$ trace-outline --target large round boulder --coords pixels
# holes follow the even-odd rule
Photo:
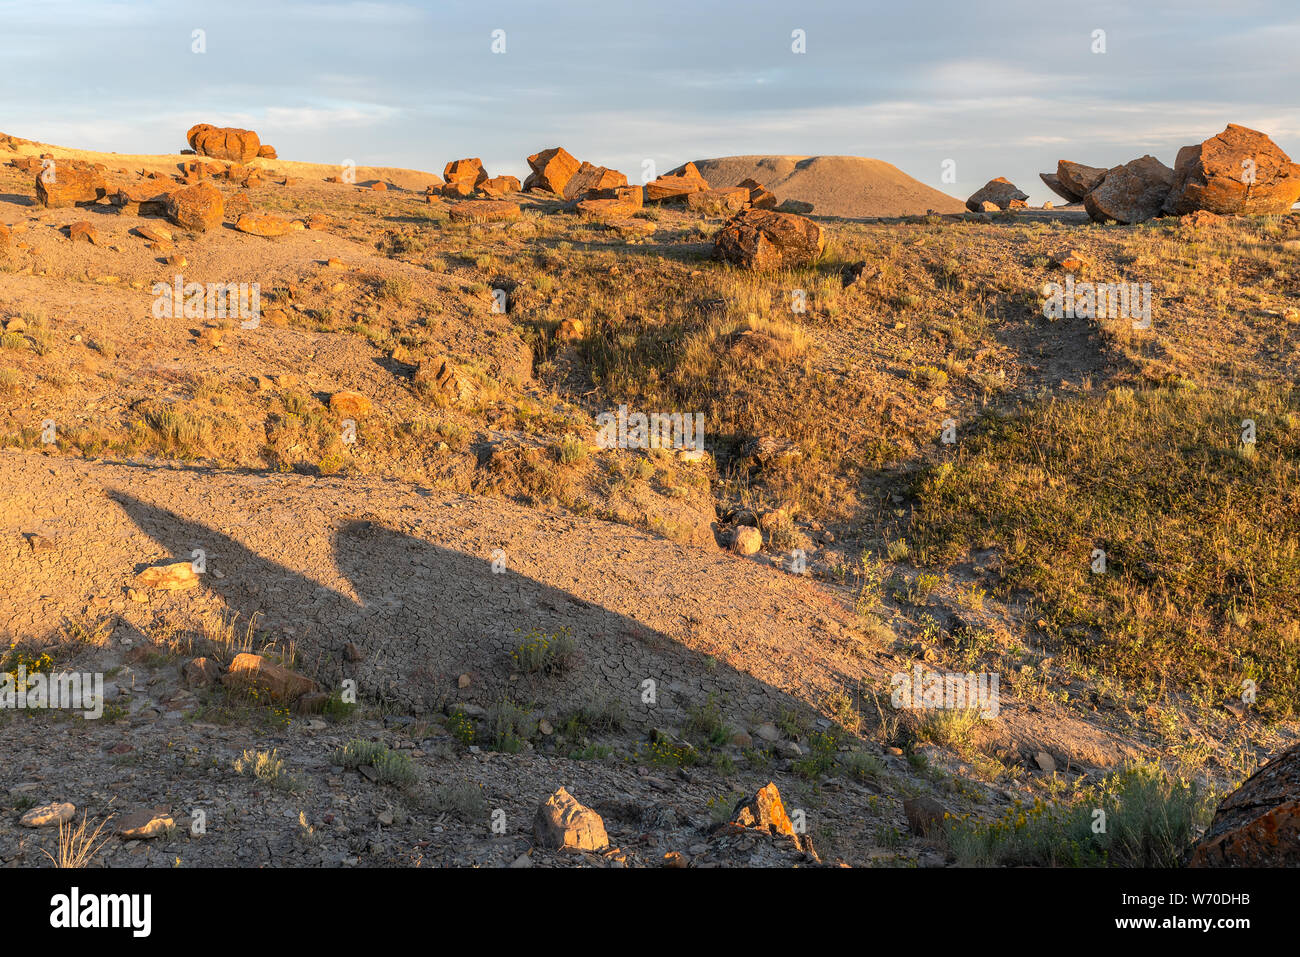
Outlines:
[[[1300,168],[1264,133],[1230,123],[1223,132],[1199,144],[1182,148],[1176,158],[1173,185],[1165,201],[1164,212],[1181,216],[1201,209],[1220,214],[1285,214],[1300,198]]]

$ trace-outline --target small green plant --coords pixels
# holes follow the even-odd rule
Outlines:
[[[475,737],[475,727],[473,719],[463,711],[457,709],[447,718],[446,727],[449,732],[458,742],[467,747],[474,743]]]
[[[571,636],[570,630],[566,627],[553,634],[547,634],[536,628],[529,630],[510,657],[517,669],[526,674],[550,674],[562,671],[569,667],[576,652],[576,644]]]
[[[1047,803],[1040,798],[1027,807],[1017,802],[995,821],[981,821],[967,814],[947,821],[949,843],[959,862],[963,865],[1180,867],[1201,826],[1207,823],[1213,811],[1213,795],[1190,782],[1169,777],[1157,764],[1134,764],[1061,803]]]
[[[488,709],[487,722],[492,738],[494,750],[509,753],[520,753],[537,732],[537,724],[527,711],[507,699],[496,703]]]
[[[366,765],[374,769],[378,783],[402,787],[408,786],[416,780],[416,774],[410,757],[404,753],[392,751],[383,743],[353,739],[333,752],[331,759],[333,763],[348,769],[358,769]]]
[[[715,696],[711,693],[704,705],[690,709],[687,721],[683,728],[683,735],[703,741],[714,747],[720,747],[726,743],[732,732],[725,722]]]
[[[233,763],[234,770],[241,775],[247,775],[269,784],[280,783],[284,769],[284,761],[279,757],[277,748],[270,751],[257,751],[245,750]]]

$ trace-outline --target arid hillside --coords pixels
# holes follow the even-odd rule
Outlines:
[[[555,148],[532,154],[525,184],[458,159],[438,173],[194,155],[121,157],[0,137],[0,621],[5,673],[91,672],[105,676],[105,715],[3,710],[0,737],[22,759],[0,763],[0,861],[34,867],[66,849],[58,818],[104,826],[99,863],[254,865],[748,866],[1175,865],[1187,861],[1223,795],[1300,737],[1300,358],[1300,214],[1165,216],[1131,226],[1095,224],[1077,209],[972,211],[883,163],[851,157],[737,157],[699,162],[642,186]],[[997,679],[996,706],[907,707],[898,690],[929,675]],[[1083,285],[1147,287],[1148,316],[1084,309]],[[689,444],[637,432],[636,413],[701,426]],[[1098,806],[1120,823],[1103,835],[1088,826]]]

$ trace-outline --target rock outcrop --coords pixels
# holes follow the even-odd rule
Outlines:
[[[817,223],[800,215],[767,210],[749,209],[734,216],[717,234],[712,258],[757,270],[762,270],[811,264],[820,256],[825,244],[824,232]]]
[[[981,211],[984,203],[992,203],[1003,211],[1016,205],[1024,206],[1028,198],[1027,194],[1020,190],[1004,176],[991,180],[969,197],[966,201],[967,208],[975,213]]]
[[[1220,214],[1285,214],[1300,198],[1300,168],[1266,134],[1230,123],[1223,132],[1197,145],[1181,148],[1176,159],[1173,184],[1165,200],[1164,212],[1183,215],[1199,210]]]
[[[1300,867],[1300,745],[1296,745],[1272,760],[1227,797],[1219,806],[1207,832],[1194,847],[1189,867]]]
[[[197,154],[239,163],[246,163],[258,157],[261,147],[260,139],[255,132],[246,129],[216,127],[209,124],[198,124],[190,129],[187,134],[187,140]]]
[[[1109,170],[1101,184],[1084,197],[1085,209],[1094,221],[1103,222],[1111,220],[1124,224],[1141,223],[1159,214],[1174,182],[1174,171],[1152,156],[1147,155],[1121,166]]]
[[[545,190],[558,196],[563,194],[564,187],[568,181],[580,167],[580,162],[560,146],[531,155],[527,159],[532,172],[523,183],[524,190]]]

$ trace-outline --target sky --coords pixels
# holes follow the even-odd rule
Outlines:
[[[1007,176],[1038,202],[1055,198],[1036,176],[1063,158],[1108,168],[1150,152],[1172,167],[1178,147],[1206,139],[1231,121],[1264,131],[1295,159],[1300,154],[1300,2],[1208,2],[1007,0],[874,0],[582,2],[575,0],[399,2],[395,0],[0,0],[0,131],[57,145],[129,153],[175,153],[195,122],[252,128],[285,159],[442,171],[447,160],[478,155],[490,174],[527,174],[526,155],[560,144],[581,159],[620,169],[638,183],[649,159],[660,173],[690,159],[751,153],[861,155],[889,161],[920,181],[963,199],[992,177]]]

